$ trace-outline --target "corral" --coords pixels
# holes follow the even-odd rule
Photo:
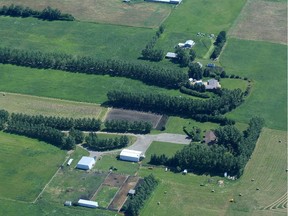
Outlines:
[[[117,120],[126,120],[130,122],[137,121],[144,121],[151,122],[153,126],[153,128],[155,128],[159,125],[158,124],[163,116],[151,113],[140,112],[136,111],[120,109],[112,108],[107,114],[106,121]]]

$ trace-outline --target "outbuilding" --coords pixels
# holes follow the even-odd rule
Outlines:
[[[91,208],[97,208],[99,206],[98,203],[98,202],[88,200],[80,199],[79,198],[78,205],[81,206]]]
[[[67,163],[68,166],[70,166],[73,160],[71,157]]]
[[[167,58],[176,59],[177,58],[177,54],[172,52],[167,52],[167,53],[165,57]]]
[[[76,168],[86,170],[90,170],[95,164],[95,159],[92,157],[83,156],[79,162],[78,163],[76,167]]]
[[[123,149],[120,154],[120,159],[123,160],[127,161],[138,162],[140,161],[140,157],[142,156],[142,152],[141,151],[137,151],[128,149]]]

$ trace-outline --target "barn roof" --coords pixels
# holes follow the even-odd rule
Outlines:
[[[141,151],[137,151],[128,149],[123,149],[120,154],[120,156],[134,157],[139,158],[140,158],[140,157],[142,153]]]
[[[91,163],[95,163],[95,159],[92,157],[83,156],[80,161],[79,161],[77,165],[81,165],[79,164],[84,165],[85,165],[89,166]]]

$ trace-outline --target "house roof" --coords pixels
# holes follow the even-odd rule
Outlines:
[[[123,149],[120,154],[120,156],[134,157],[139,158],[140,158],[140,157],[142,153],[141,151],[137,151],[128,149]]]
[[[215,135],[213,131],[210,130],[205,133],[205,138],[204,139],[205,143],[209,143],[216,140],[217,137]]]

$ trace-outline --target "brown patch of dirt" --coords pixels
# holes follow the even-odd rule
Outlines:
[[[121,187],[123,183],[124,183],[127,178],[127,176],[123,175],[122,175],[111,173],[105,180],[102,184],[105,185],[112,187]]]
[[[250,0],[247,3],[241,13],[235,26],[230,30],[229,34],[234,37],[242,39],[253,40],[261,40],[280,43],[287,44],[287,7],[286,3],[280,2],[254,1]]]

